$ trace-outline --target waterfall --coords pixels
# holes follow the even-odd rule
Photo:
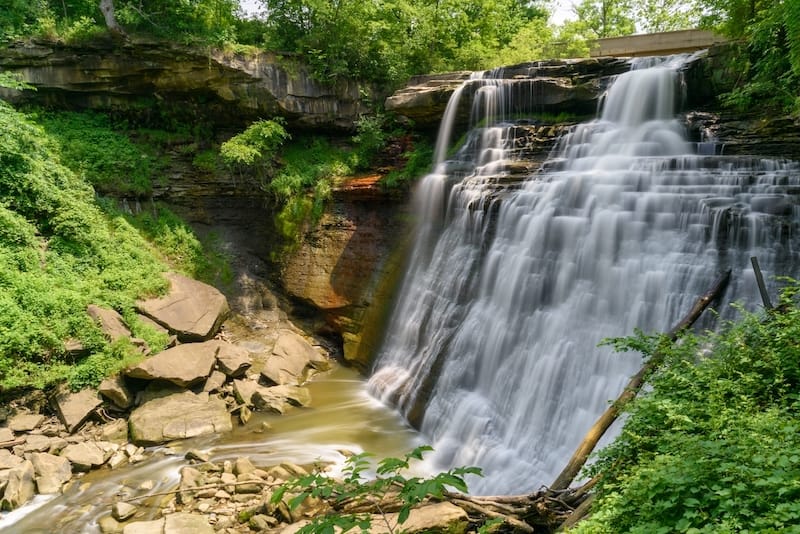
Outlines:
[[[758,256],[766,276],[795,274],[797,262],[796,221],[800,211],[789,193],[800,191],[800,169],[796,163],[711,155],[687,139],[678,115],[681,99],[680,58],[633,64],[632,70],[619,76],[607,92],[598,119],[579,125],[561,139],[541,171],[530,176],[521,187],[497,193],[511,149],[513,125],[502,111],[513,107],[502,101],[508,81],[484,76],[465,81],[464,88],[477,85],[470,130],[461,150],[447,159],[454,114],[466,89],[457,91],[441,128],[436,169],[420,183],[415,198],[419,225],[408,267],[370,383],[373,394],[397,406],[435,448],[434,468],[477,464],[486,477],[469,481],[474,493],[522,493],[549,483],[561,469],[589,427],[643,363],[637,354],[615,354],[596,345],[604,338],[631,334],[636,327],[651,332],[664,331],[682,317],[724,268],[734,270],[722,314],[730,301],[756,302],[757,292],[749,267],[749,256]]]

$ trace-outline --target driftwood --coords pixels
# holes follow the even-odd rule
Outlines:
[[[621,411],[637,394],[642,387],[647,376],[663,362],[663,355],[654,354],[631,379],[616,401],[611,404],[590,429],[566,466],[549,488],[550,493],[556,493],[566,490],[570,486],[585,464],[589,456],[599,441],[611,425],[618,417]],[[671,341],[675,341],[682,331],[690,327],[700,316],[703,312],[723,291],[729,282],[731,271],[729,270],[717,279],[712,287],[696,301],[690,312],[668,332],[667,336]]]

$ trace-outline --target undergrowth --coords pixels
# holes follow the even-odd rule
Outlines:
[[[196,237],[184,226],[160,211],[150,220],[123,215],[110,201],[97,202],[91,183],[114,183],[123,190],[141,191],[154,160],[137,149],[112,130],[107,122],[95,115],[49,114],[34,113],[26,116],[0,100],[0,393],[29,388],[41,389],[66,379],[75,388],[96,383],[108,374],[136,360],[138,351],[127,342],[109,343],[85,311],[89,303],[119,310],[136,337],[144,338],[155,352],[164,347],[167,339],[136,319],[134,304],[137,299],[162,293],[168,285],[161,275],[168,264],[193,276],[216,267],[203,263],[208,261]],[[83,347],[78,351],[68,351],[66,343]],[[88,143],[99,144],[89,150]],[[124,183],[129,176],[133,184]]]
[[[678,344],[665,343],[661,338],[641,335],[616,341],[621,348],[643,349],[646,357],[658,351],[666,356],[664,365],[651,377],[652,390],[632,404],[626,424],[616,441],[601,452],[591,474],[602,474],[598,494],[591,517],[576,527],[575,532],[597,533],[637,532],[644,533],[675,532],[783,532],[800,530],[800,343],[800,312],[795,303],[798,286],[794,283],[783,293],[781,310],[765,316],[742,312],[742,319],[728,324],[718,333],[684,337]]]

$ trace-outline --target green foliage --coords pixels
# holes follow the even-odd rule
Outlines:
[[[361,532],[369,532],[373,513],[380,515],[384,523],[392,532],[406,521],[412,508],[426,499],[442,499],[449,487],[461,492],[467,492],[466,475],[481,475],[480,469],[473,467],[455,468],[428,478],[408,477],[402,473],[409,469],[412,460],[422,460],[425,453],[433,449],[428,446],[421,446],[408,453],[402,458],[385,458],[377,463],[375,479],[368,479],[364,476],[372,466],[368,452],[349,457],[343,470],[344,477],[340,480],[316,473],[296,478],[285,483],[273,492],[270,501],[274,506],[284,501],[291,510],[296,510],[307,498],[317,498],[325,501],[332,507],[333,513],[315,517],[297,532],[301,534],[326,534],[340,528],[343,533],[358,527]],[[381,508],[389,494],[395,492],[402,505],[398,514],[397,524],[391,526],[388,516]],[[340,511],[340,506],[344,503],[369,504],[373,508],[370,513],[345,513]]]
[[[37,121],[44,127],[48,135],[57,143],[60,154],[61,162],[93,185],[98,191],[114,193],[118,195],[132,195],[142,196],[151,193],[155,176],[160,169],[157,159],[147,147],[135,144],[128,136],[120,132],[124,128],[115,126],[106,116],[97,113],[52,112],[40,114]]]
[[[403,155],[406,161],[405,166],[401,169],[391,171],[381,178],[380,185],[388,189],[403,187],[430,172],[432,169],[434,146],[428,139],[418,139],[414,141],[413,149],[407,152]]]
[[[353,142],[356,146],[355,155],[355,160],[352,165],[358,169],[367,169],[381,150],[385,147],[388,137],[384,129],[386,125],[386,121],[382,114],[376,114],[370,116],[362,115],[356,123],[357,135],[353,137]]]
[[[272,120],[260,120],[251,124],[246,130],[223,143],[220,148],[220,154],[225,162],[232,165],[252,166],[258,163],[270,164],[275,157],[277,150],[290,136],[284,127],[284,121],[278,117]]]
[[[574,7],[578,20],[585,24],[596,38],[602,38],[626,35],[634,33],[635,29],[635,22],[633,16],[633,0],[584,0]]]
[[[211,283],[229,283],[233,278],[228,256],[221,245],[214,236],[209,236],[203,243],[181,218],[164,205],[154,203],[151,208],[136,214],[122,214],[110,205],[105,206],[108,211],[122,217],[145,236],[155,249],[159,257],[173,269],[184,273],[191,277]]]
[[[602,452],[591,472],[603,474],[592,516],[576,528],[575,532],[771,532],[800,530],[800,356],[800,311],[794,306],[798,285],[791,285],[782,298],[782,310],[765,317],[745,313],[739,322],[728,324],[722,332],[701,337],[687,336],[674,346],[640,333],[627,340],[615,340],[615,345],[652,355],[656,350],[665,357],[663,366],[651,377],[652,391],[633,402],[626,424],[617,440]]]
[[[166,283],[160,275],[164,267],[151,252],[148,243],[122,217],[106,214],[96,203],[93,190],[72,171],[61,163],[56,141],[30,118],[0,101],[0,219],[3,223],[0,232],[0,388],[41,387],[68,376],[68,365],[72,363],[65,350],[64,340],[78,339],[91,354],[106,352],[106,343],[97,327],[86,314],[86,306],[92,302],[125,312],[132,309],[135,299],[163,291]],[[99,367],[93,359],[86,365]],[[79,382],[88,379],[80,374]]]
[[[713,0],[708,3],[703,23],[736,38],[743,39],[746,45],[742,55],[737,61],[741,66],[741,84],[729,94],[724,96],[723,103],[743,111],[757,106],[761,108],[766,106],[800,114],[800,27],[800,5],[797,1],[781,0]]]

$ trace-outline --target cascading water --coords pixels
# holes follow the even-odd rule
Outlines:
[[[373,393],[398,406],[435,447],[435,466],[480,465],[487,477],[470,482],[475,493],[525,492],[552,481],[596,418],[641,364],[639,356],[614,354],[596,345],[605,337],[631,334],[635,328],[663,332],[681,317],[723,269],[734,270],[726,300],[754,301],[756,292],[749,269],[749,256],[758,256],[766,275],[793,275],[797,257],[794,222],[800,211],[790,196],[800,185],[800,169],[795,163],[697,155],[708,151],[686,141],[683,127],[676,118],[681,97],[679,70],[683,57],[648,65],[634,64],[633,70],[618,77],[607,93],[599,120],[578,126],[561,140],[541,172],[530,177],[522,188],[497,197],[496,178],[508,153],[510,125],[500,116],[482,116],[454,160],[444,161],[444,149],[449,143],[452,115],[443,122],[435,172],[424,179],[416,194],[420,230],[370,385]],[[472,108],[491,112],[486,89]],[[505,94],[501,81],[490,82],[497,95]],[[465,84],[491,86],[483,78]]]

